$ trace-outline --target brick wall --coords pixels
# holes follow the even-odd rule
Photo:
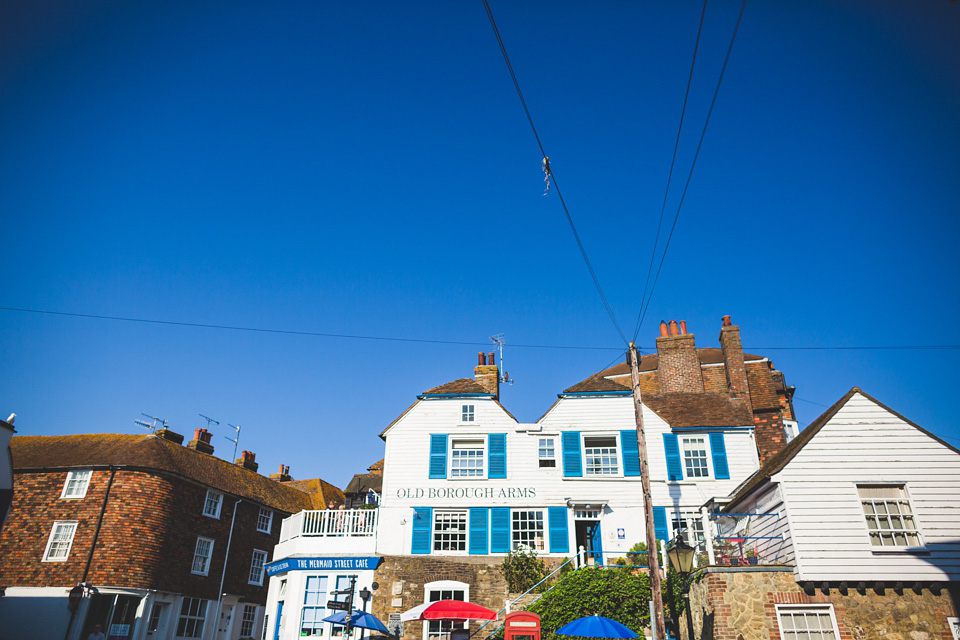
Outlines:
[[[807,595],[794,580],[792,566],[779,570],[753,570],[743,569],[707,570],[690,588],[690,599],[695,640],[781,640],[776,611],[777,604],[832,604],[842,640],[865,640],[877,638],[892,640],[953,640],[947,624],[947,616],[956,616],[954,598],[946,588],[904,589],[898,593],[890,589],[878,591],[869,587],[859,590],[833,588]],[[681,639],[688,640],[685,617],[680,623]]]
[[[201,515],[207,488],[183,480],[145,471],[118,470],[115,475],[102,525],[93,554],[87,581],[97,586],[149,588],[216,600],[235,500],[225,495],[219,520]],[[13,507],[0,539],[0,584],[8,586],[71,586],[81,582],[110,475],[110,470],[94,470],[85,498],[60,500],[67,472],[16,472]],[[275,512],[271,534],[256,531],[260,505],[244,502],[239,505],[223,592],[240,595],[262,604],[266,599],[266,586],[247,584],[253,548],[271,552],[279,538],[280,520],[288,514]],[[53,522],[57,520],[75,520],[79,522],[68,559],[63,562],[41,562]],[[214,539],[213,559],[207,577],[190,573],[198,535]]]
[[[704,386],[699,358],[696,350],[694,334],[682,334],[684,335],[663,336],[656,338],[658,357],[658,371],[662,393],[683,392],[704,392]]]

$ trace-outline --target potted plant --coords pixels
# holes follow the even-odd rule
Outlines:
[[[746,560],[749,565],[758,565],[758,557],[755,548],[751,546],[746,548],[745,551]]]

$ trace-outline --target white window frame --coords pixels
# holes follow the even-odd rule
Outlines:
[[[49,535],[42,560],[44,562],[62,562],[68,560],[79,521],[54,521],[51,531]],[[56,554],[52,553],[56,544]]]
[[[705,551],[705,533],[703,527],[703,521],[699,512],[681,510],[679,514],[675,511],[670,514],[670,525],[672,530],[672,534],[671,538],[675,537],[683,531],[686,531],[685,540],[688,544],[694,547],[699,551]]]
[[[431,538],[431,554],[466,555],[469,550],[469,518],[467,509],[434,509]],[[453,524],[462,523],[462,529],[443,528],[439,525],[444,523]],[[452,541],[459,547],[462,543],[462,548],[449,548]],[[462,535],[462,541],[458,539]]]
[[[488,445],[486,436],[482,435],[469,436],[465,435],[450,438],[449,451],[449,479],[457,480],[472,479],[487,479],[487,461]],[[479,451],[479,456],[464,457],[464,463],[473,460],[478,463],[480,467],[472,466],[455,467],[455,453],[459,450]],[[467,474],[471,472],[479,469],[479,473]]]
[[[178,612],[177,623],[173,633],[178,634],[181,626],[181,622],[186,621],[185,629],[190,626],[188,622],[193,621],[193,623],[190,635],[175,635],[176,638],[203,638],[203,634],[210,601],[202,598],[197,598],[183,597],[180,606],[180,611]],[[194,603],[196,603],[196,613],[190,613]],[[185,605],[187,609],[186,614],[184,610]]]
[[[540,552],[546,551],[546,520],[543,509],[532,508],[528,509],[519,508],[511,510],[510,534],[511,544],[511,549],[516,549],[522,546]],[[530,537],[527,532],[537,532],[537,527],[523,526],[531,523],[539,523],[539,535],[534,535],[532,542],[518,540],[518,538]],[[525,515],[536,514],[532,519],[521,516]]]
[[[213,551],[215,543],[214,539],[198,536],[191,565],[191,574],[207,576],[209,573],[210,567],[212,563]],[[210,543],[205,556],[201,552],[204,543]],[[198,557],[203,563],[200,569],[197,568],[198,564]]]
[[[240,638],[251,638],[254,636],[254,632],[259,606],[255,604],[244,604],[241,616]]]
[[[262,586],[265,572],[265,567],[268,557],[268,552],[263,550],[254,549],[252,553],[250,569],[248,580],[248,584]]]
[[[708,434],[697,434],[695,435],[681,435],[679,438],[679,445],[682,469],[682,474],[684,479],[694,481],[713,479],[712,458]],[[687,463],[687,443],[693,440],[701,440],[703,444],[704,459],[703,457],[705,475],[690,475]]]
[[[830,602],[823,604],[802,604],[776,605],[777,621],[778,630],[781,640],[794,640],[799,636],[792,634],[785,634],[783,628],[783,618],[784,614],[792,615],[804,613],[805,611],[821,613],[822,612],[828,613],[832,624],[833,640],[840,640],[840,635],[833,606]],[[818,640],[812,636],[808,636],[814,640]],[[810,630],[805,630],[809,633]]]
[[[461,411],[460,424],[471,424],[476,422],[476,404],[461,404]]]
[[[951,616],[947,617],[948,624],[953,636],[953,640],[960,640],[960,618]]]
[[[552,436],[539,436],[537,445],[538,449],[538,468],[557,468],[556,443],[556,438]]]
[[[916,512],[913,507],[911,499],[905,483],[862,483],[856,485],[857,495],[860,502],[868,537],[873,552],[896,551],[901,551],[905,549],[924,547],[923,536],[921,532]],[[870,529],[870,515],[879,518],[891,515],[887,504],[894,502],[905,503],[910,512],[908,516],[913,522],[913,528],[903,527],[897,529],[881,527]],[[908,543],[904,544],[893,543],[884,545],[882,537],[870,535],[874,533],[883,531],[899,533],[904,536],[915,536],[917,541],[915,544]],[[902,497],[893,497],[881,499],[864,498],[860,491],[864,489],[888,489],[900,491]],[[882,514],[875,508],[878,502],[886,503],[883,509],[887,512]],[[867,502],[871,503],[874,514],[867,513]],[[902,509],[895,517],[904,515]],[[875,544],[876,540],[880,540],[880,544]]]
[[[327,614],[326,602],[330,588],[331,578],[327,575],[308,574],[303,577],[303,602],[301,608],[298,636],[305,637],[325,637],[329,624],[321,621]],[[308,610],[314,619],[310,621],[310,630],[319,633],[303,633],[304,618]],[[317,581],[319,588],[311,591],[308,586],[313,578]]]
[[[466,583],[449,580],[443,580],[424,584],[424,605],[436,600],[431,600],[431,592],[439,592],[439,599],[445,599],[448,594],[451,600],[455,592],[462,592],[463,600],[470,601],[470,586]],[[429,620],[422,625],[422,640],[439,640],[447,636],[451,630],[469,629],[468,622],[462,622],[446,620]]]
[[[223,501],[223,494],[220,492],[208,489],[205,496],[202,512],[204,516],[219,519],[221,513]],[[214,504],[214,508],[211,509],[211,504]]]
[[[92,475],[92,469],[84,469],[82,470],[72,470],[68,472],[62,491],[60,499],[80,499],[84,498],[87,492]]]
[[[618,434],[589,433],[582,436],[583,473],[585,478],[615,478],[622,477],[623,471],[621,464],[621,455],[622,451]],[[595,456],[599,455],[601,460],[606,458],[611,454],[598,454],[588,455],[587,450],[587,440],[610,439],[614,441],[612,458],[614,466],[612,472],[601,472],[591,471],[590,459]],[[593,446],[591,449],[600,450],[610,448]],[[609,468],[601,463],[600,469]]]
[[[259,532],[270,533],[272,529],[272,525],[274,513],[272,510],[260,506],[257,523],[257,531]],[[264,519],[266,519],[266,525],[263,525]]]

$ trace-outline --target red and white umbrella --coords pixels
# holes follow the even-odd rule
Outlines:
[[[488,620],[493,620],[497,619],[497,613],[492,610],[470,602],[455,600],[440,600],[414,607],[400,614],[401,621],[429,620],[469,620],[473,619]]]

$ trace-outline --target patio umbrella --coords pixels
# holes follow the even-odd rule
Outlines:
[[[594,615],[577,619],[556,630],[555,634],[601,638],[637,638],[638,634],[616,621],[609,618]]]
[[[382,622],[374,616],[369,613],[357,610],[352,610],[351,615],[351,624],[353,627],[369,629],[389,634],[390,632]],[[341,611],[323,619],[323,621],[330,622],[336,624],[345,625],[346,611]]]
[[[455,600],[440,600],[414,607],[400,614],[401,621],[427,620],[468,620],[472,619],[495,620],[498,616],[494,611],[470,602]]]

